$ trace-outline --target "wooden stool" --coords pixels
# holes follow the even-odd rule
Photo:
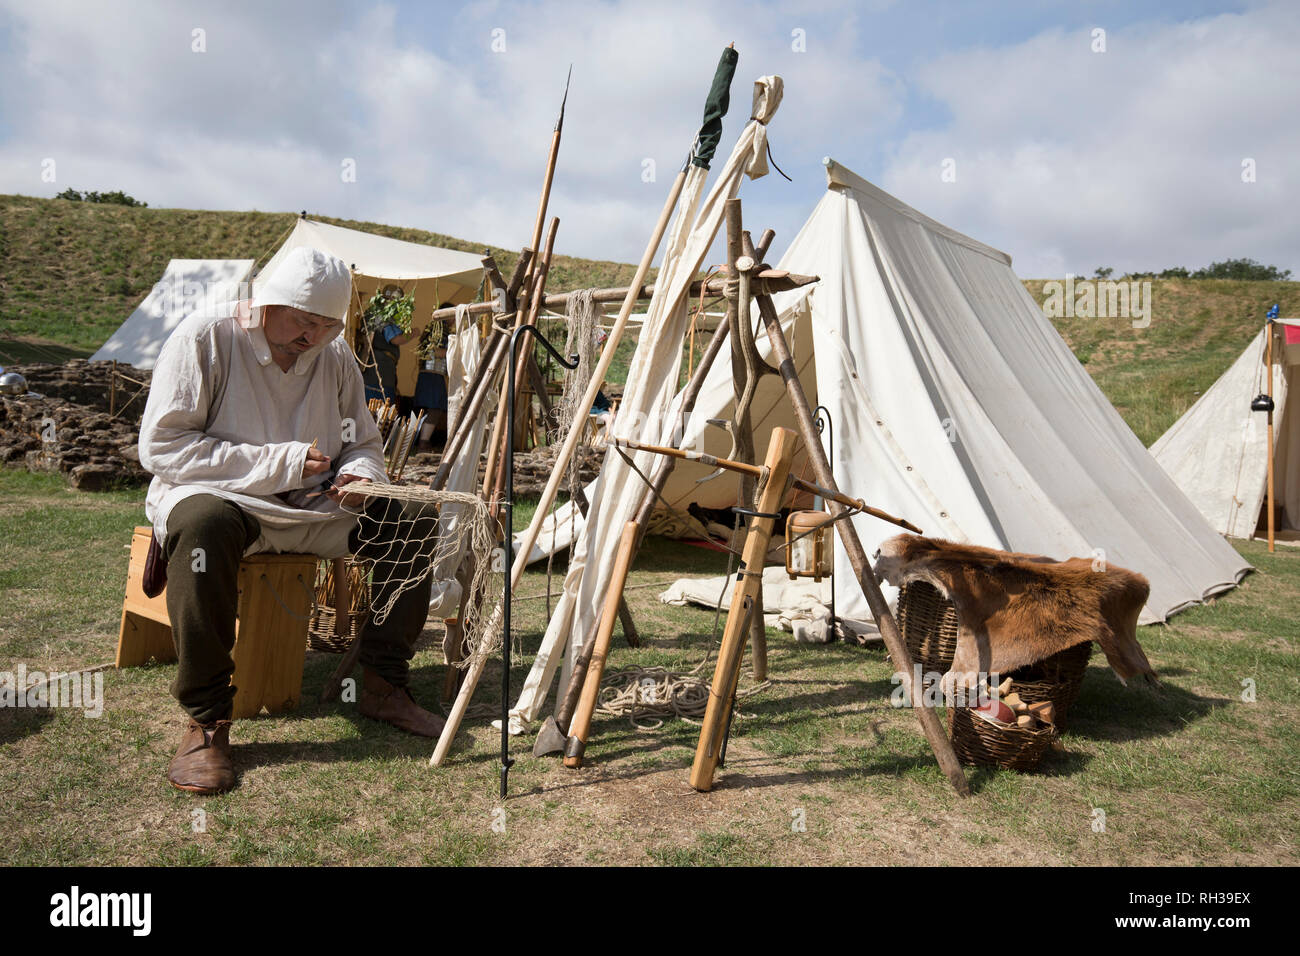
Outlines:
[[[264,708],[273,714],[295,709],[301,696],[302,675],[317,559],[313,554],[258,554],[245,557],[239,565],[236,641],[232,654],[235,667],[232,683],[237,687],[232,717],[241,719],[255,716]],[[145,597],[141,586],[153,528],[137,526],[133,535],[116,659],[116,667],[140,666],[152,658],[163,662],[177,659],[163,591],[155,598]]]

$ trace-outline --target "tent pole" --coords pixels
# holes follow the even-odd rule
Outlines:
[[[970,788],[950,741],[932,707],[914,705],[923,699],[914,685],[912,658],[877,583],[863,546],[851,520],[838,520],[835,524],[873,616],[892,659],[900,664],[902,685],[942,770],[959,796],[970,796]],[[769,296],[760,295],[756,297],[774,355],[794,408],[798,425],[819,483],[829,489],[839,491],[813,420],[811,410],[775,308]],[[832,500],[828,504],[833,516],[838,516],[845,506]]]
[[[1271,554],[1275,552],[1274,456],[1273,401],[1273,352],[1274,324],[1271,318],[1267,322],[1267,347],[1266,369],[1269,403],[1269,409],[1267,413],[1267,513],[1268,549]]]

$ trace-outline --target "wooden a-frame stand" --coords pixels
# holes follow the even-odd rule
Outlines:
[[[739,678],[741,660],[749,635],[750,622],[753,615],[762,613],[761,607],[756,607],[768,545],[775,525],[775,515],[787,490],[790,469],[798,437],[789,429],[775,428],[772,433],[765,461],[766,476],[761,487],[757,509],[746,536],[740,564],[690,777],[690,786],[701,791],[710,791],[725,739]]]

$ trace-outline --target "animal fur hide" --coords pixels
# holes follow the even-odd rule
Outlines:
[[[1059,562],[1043,556],[1009,552],[904,534],[883,541],[874,567],[877,578],[898,586],[917,578],[929,582],[954,603],[959,623],[958,640],[953,663],[941,686],[949,693],[958,685],[975,686],[975,674],[1007,673],[1089,640],[1097,642],[1120,681],[1139,674],[1154,685],[1158,680],[1136,637],[1137,620],[1149,594],[1149,580],[1135,572],[1077,557]]]

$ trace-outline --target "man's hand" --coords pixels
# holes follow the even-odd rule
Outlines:
[[[301,476],[304,481],[328,471],[330,467],[330,458],[314,446],[308,449]]]
[[[340,490],[340,486],[346,485],[355,482],[370,484],[370,479],[348,474],[337,475],[334,481],[334,486],[326,494],[342,506],[359,508],[364,505],[366,496],[358,494],[349,494]]]

